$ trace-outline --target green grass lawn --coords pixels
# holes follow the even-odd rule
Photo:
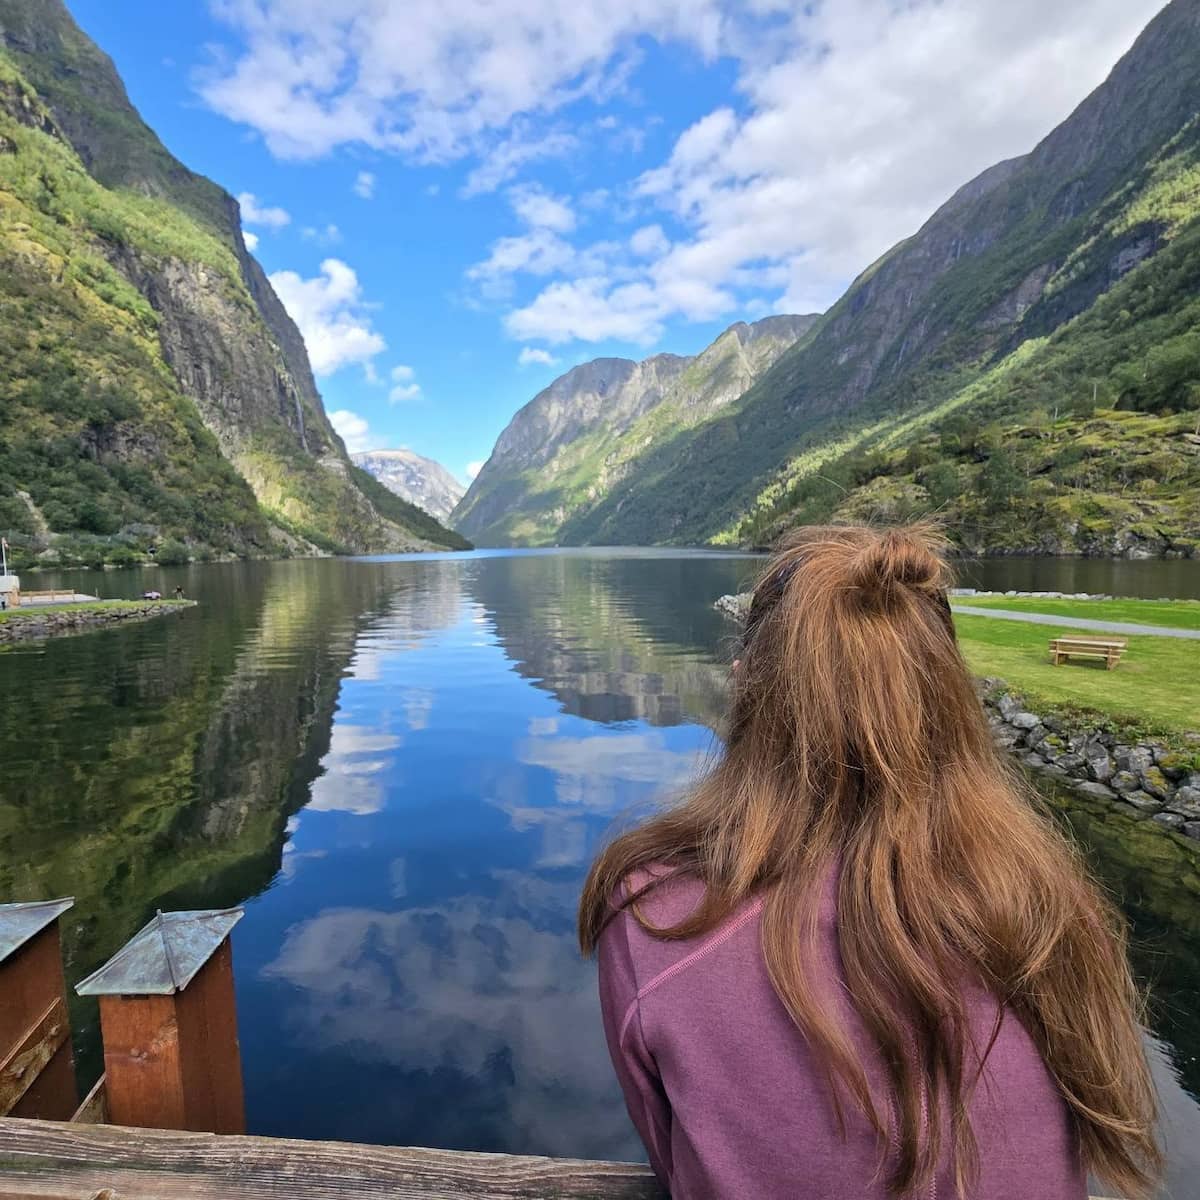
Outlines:
[[[1046,625],[1031,625],[994,618],[956,614],[955,621],[963,653],[975,674],[999,677],[1027,696],[1032,707],[1046,711],[1053,709],[1090,710],[1143,731],[1174,733],[1200,730],[1200,641],[1147,636],[1129,636],[1127,653],[1116,668],[1109,672],[1099,660],[1078,660],[1055,667],[1049,660],[1048,641],[1055,636],[1079,636],[1081,631]],[[1084,602],[1065,602],[1077,616]]]
[[[35,619],[40,615],[70,611],[86,614],[101,614],[121,609],[138,609],[150,605],[158,607],[183,608],[193,605],[196,601],[168,599],[156,601],[114,599],[108,600],[46,605],[29,605],[0,611],[0,622],[11,621],[22,621]]]
[[[995,596],[974,596],[970,597],[953,597],[954,605],[976,606],[1013,611],[1147,624],[1176,628],[1200,630],[1200,601],[1192,600],[1163,601],[1155,600],[1074,600]]]

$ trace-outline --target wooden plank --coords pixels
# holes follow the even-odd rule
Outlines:
[[[67,1010],[58,925],[57,920],[39,931],[0,964],[0,1114],[66,1120],[77,1106],[77,1092]]]
[[[104,996],[100,997],[100,1009],[108,1106],[112,1121],[119,1123],[169,1129],[186,1128],[186,1110],[175,995],[128,996]]]
[[[488,1198],[494,1200],[665,1200],[648,1168],[640,1165],[248,1137],[156,1131],[32,1121],[0,1120],[0,1196],[88,1200],[107,1187],[123,1200],[405,1200]]]
[[[230,939],[225,939],[186,988],[175,997],[187,1122],[179,1128],[197,1131],[231,1134],[245,1132],[244,1100]]]
[[[0,1115],[11,1113],[69,1037],[69,1022],[63,998],[59,996],[54,999],[38,1019],[27,1031],[25,1036],[0,1063]]]
[[[58,1049],[47,1064],[31,1083],[28,1089],[8,1115],[16,1118],[67,1119],[66,1108],[74,1105],[77,1092],[72,1047],[68,1037]]]
[[[106,1088],[106,1077],[102,1074],[71,1118],[72,1123],[91,1124],[97,1124],[108,1123],[109,1117]]]
[[[1108,648],[1125,649],[1128,644],[1126,640],[1120,639],[1088,638],[1056,638],[1051,640],[1050,644],[1066,648]]]
[[[31,1024],[40,1017],[54,1000],[63,996],[65,988],[57,923],[45,927],[0,964],[0,1057],[5,1057],[25,1036]]]

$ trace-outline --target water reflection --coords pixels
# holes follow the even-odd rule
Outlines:
[[[289,842],[286,882],[253,903],[239,952],[239,991],[245,1028],[270,1021],[270,1039],[244,1039],[251,1112],[258,1129],[472,1148],[625,1157],[641,1153],[623,1112],[597,1020],[593,966],[580,960],[574,942],[575,907],[585,866],[614,818],[687,783],[709,749],[725,670],[712,657],[724,629],[703,601],[736,582],[736,560],[711,559],[703,591],[690,581],[693,609],[668,643],[646,635],[623,575],[655,576],[654,563],[514,558],[403,564],[403,574],[434,596],[458,598],[425,614],[413,596],[366,621],[341,689],[330,745]],[[677,607],[679,599],[657,579],[652,603]],[[335,1111],[310,1098],[337,1094]]]
[[[736,592],[758,566],[754,559],[728,558],[713,559],[575,558],[560,555],[491,561],[470,576],[467,585],[494,624],[499,641],[519,672],[538,685],[553,692],[566,711],[600,723],[642,721],[654,725],[673,725],[696,719],[715,727],[723,710],[726,667],[712,653],[730,635],[730,627],[711,607],[714,586]]]
[[[205,608],[144,625],[37,644],[19,644],[0,656],[0,752],[0,896],[6,899],[74,894],[78,901],[64,933],[68,975],[77,980],[115,951],[156,908],[234,904],[266,887],[279,868],[288,815],[305,803],[317,760],[328,746],[340,674],[353,649],[356,623],[381,599],[374,581],[357,580],[348,598],[333,574],[311,570],[313,564],[280,564],[278,570],[214,570],[200,590]],[[84,1075],[98,1072],[95,1003],[76,1002],[73,1007]]]
[[[217,906],[250,899],[234,955],[250,1121],[255,1132],[551,1154],[628,1157],[642,1153],[623,1112],[597,1020],[594,969],[575,953],[573,915],[585,867],[613,822],[688,783],[714,745],[726,688],[729,628],[710,607],[714,596],[737,589],[756,565],[737,558],[590,554],[214,566],[155,575],[159,587],[180,581],[202,606],[180,618],[0,654],[0,712],[22,714],[0,727],[0,899],[76,892],[78,925],[69,930],[70,976],[76,980],[125,940],[156,906]],[[1153,982],[1176,1198],[1195,1194],[1200,1032],[1200,868],[1176,842],[1079,806],[1072,816],[1135,923],[1139,971]],[[113,573],[110,590],[136,594],[146,577]],[[81,1010],[84,1052],[94,1052],[94,1031]]]
[[[1102,802],[1051,790],[1048,794],[1080,841],[1096,874],[1119,902],[1132,923],[1131,951],[1136,973],[1150,988],[1149,1021],[1157,1036],[1151,1038],[1151,1060],[1161,1101],[1161,1133],[1169,1161],[1166,1195],[1181,1200],[1200,1196],[1200,1110],[1196,1104],[1200,1093],[1200,902],[1200,845],[1164,835],[1148,821],[1132,817]]]

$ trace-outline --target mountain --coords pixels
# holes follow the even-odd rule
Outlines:
[[[939,513],[965,551],[1200,556],[1200,77],[1200,0],[1172,0],[1150,24],[1103,84],[1029,154],[997,164],[963,187],[916,232],[866,269],[837,303],[741,395],[695,421],[672,423],[639,445],[603,494],[571,510],[554,534],[559,542],[765,544],[794,522]],[[488,525],[522,532],[530,526],[518,510]],[[530,503],[527,484],[502,497],[516,507]],[[545,509],[544,499],[534,495],[534,521]]]
[[[538,544],[595,540],[585,535],[591,515],[624,487],[646,453],[683,430],[709,420],[736,399],[815,323],[816,316],[775,316],[751,324],[737,323],[694,358],[660,354],[639,362],[616,358],[596,359],[569,370],[522,408],[500,435],[491,456],[450,518],[456,529],[485,544]]]
[[[300,334],[244,243],[237,203],[224,190],[176,161],[134,110],[111,61],[78,28],[60,0],[0,0],[0,341],[6,352],[0,367],[0,525],[25,559],[41,551],[46,560],[136,557],[162,538],[182,540],[194,554],[396,550],[446,544],[444,529],[381,488],[376,493],[350,461],[324,410]]]
[[[691,538],[757,543],[796,519],[938,510],[966,549],[1099,553],[1194,553],[1200,543],[1199,464],[1181,422],[1155,425],[1169,413],[1200,409],[1200,340],[1197,336],[1200,192],[1200,1],[1174,0],[1151,23],[1101,86],[1028,155],[996,165],[965,186],[916,233],[869,268],[822,320],[807,343],[783,358],[732,411],[691,438],[676,441],[670,464],[645,464],[630,510],[664,505],[659,522],[675,519]],[[879,506],[869,493],[902,490],[908,475],[908,502]],[[733,438],[744,468],[730,479],[726,448]],[[1147,468],[1146,450],[1163,453],[1162,472]],[[933,488],[915,480],[934,467]]]
[[[441,522],[446,522],[466,489],[442,464],[403,448],[402,449],[369,451],[354,454],[350,457],[356,465],[367,471],[398,496],[424,510]]]

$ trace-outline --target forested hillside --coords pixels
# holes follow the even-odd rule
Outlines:
[[[236,201],[174,160],[133,109],[109,59],[83,35],[59,0],[0,0],[0,366],[0,531],[7,531],[17,562],[130,561],[166,547],[170,556],[397,549],[447,543],[446,530],[389,495],[387,511],[365,490],[325,414],[299,333],[244,244]]]

